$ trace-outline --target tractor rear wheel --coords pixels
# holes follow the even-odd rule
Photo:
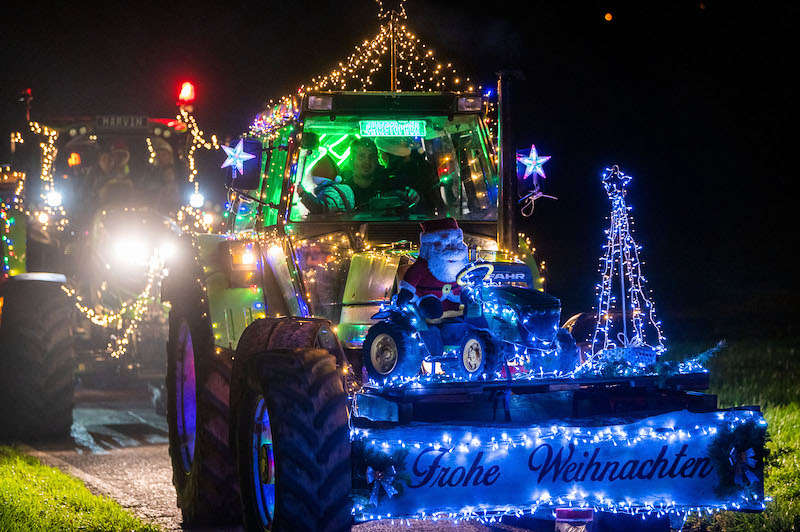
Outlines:
[[[11,279],[0,295],[3,299],[2,320],[0,324],[0,440],[35,440],[69,436],[73,418],[73,401],[75,360],[71,334],[72,327],[71,312],[59,283],[44,281],[24,281]]]
[[[189,281],[182,286],[186,288],[171,300],[170,327],[167,349],[167,418],[169,429],[169,451],[172,462],[173,480],[185,526],[234,524],[240,517],[239,497],[233,450],[229,442],[230,426],[229,395],[232,360],[227,351],[217,350],[214,345],[211,324],[199,284]]]
[[[237,463],[242,496],[244,523],[247,530],[334,532],[351,530],[351,470],[348,414],[341,373],[337,368],[335,357],[323,349],[297,349],[268,351],[255,356],[236,366],[235,382],[241,382],[243,388],[236,406]]]

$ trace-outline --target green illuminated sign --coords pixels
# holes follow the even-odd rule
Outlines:
[[[426,125],[424,120],[363,120],[359,122],[361,136],[367,137],[424,137],[426,134]]]

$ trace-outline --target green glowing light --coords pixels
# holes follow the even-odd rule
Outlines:
[[[424,137],[426,134],[426,125],[424,120],[364,120],[359,122],[361,135],[367,137]]]

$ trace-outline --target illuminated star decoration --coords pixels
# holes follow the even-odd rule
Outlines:
[[[539,156],[534,145],[532,143],[530,152],[528,156],[517,155],[517,161],[526,166],[523,179],[526,179],[530,176],[535,173],[543,178],[547,178],[542,166],[546,162],[552,157],[548,156]]]
[[[613,199],[617,196],[624,195],[624,191],[628,184],[631,180],[631,176],[626,175],[619,169],[618,165],[612,165],[611,167],[607,168],[602,175],[602,180],[604,188],[611,199]]]
[[[225,168],[230,166],[234,166],[234,175],[237,170],[241,174],[243,174],[243,163],[248,160],[255,158],[255,155],[247,153],[243,151],[243,140],[240,139],[235,148],[223,145],[222,147],[226,154],[227,158],[220,168]]]

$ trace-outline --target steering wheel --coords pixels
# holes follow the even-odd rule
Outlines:
[[[470,265],[459,273],[456,278],[456,281],[459,286],[465,286],[465,285],[483,281],[493,273],[494,269],[494,265],[490,263],[483,262]]]
[[[405,210],[413,208],[419,201],[409,201],[409,195],[404,191],[390,191],[371,198],[368,203],[369,210],[374,211],[386,211]]]

